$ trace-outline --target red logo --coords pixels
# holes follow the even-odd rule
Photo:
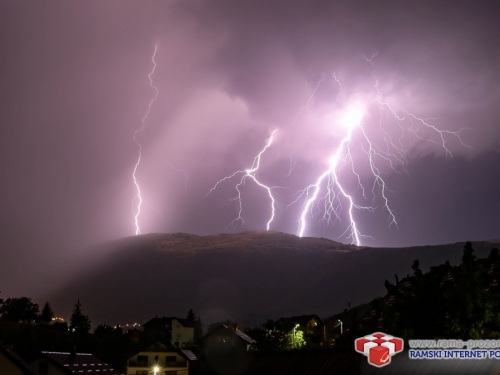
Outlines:
[[[391,356],[402,351],[404,346],[404,342],[401,338],[397,338],[386,334],[378,332],[355,340],[355,350],[367,356],[370,364],[377,367],[381,367],[387,365],[391,362]]]

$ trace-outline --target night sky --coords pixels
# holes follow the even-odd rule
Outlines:
[[[248,169],[275,129],[273,142],[260,159],[258,180],[272,188],[277,207],[271,230],[296,234],[306,197],[288,206],[329,167],[330,161],[348,130],[343,120],[353,106],[364,111],[360,123],[375,146],[378,171],[386,184],[385,194],[398,223],[394,226],[364,152],[368,147],[358,126],[353,134],[350,160],[343,152],[336,175],[358,204],[373,207],[374,211],[353,210],[359,231],[373,238],[362,238],[363,246],[412,246],[500,238],[500,2],[495,1],[118,1],[52,2],[1,1],[0,7],[0,257],[0,296],[40,296],[64,282],[82,263],[96,255],[94,244],[135,234],[134,215],[138,203],[132,173],[140,151],[133,138],[150,106],[144,129],[135,137],[142,146],[142,158],[136,174],[143,200],[138,218],[141,232],[229,233],[244,230],[265,230],[272,210],[267,192],[248,177],[241,189],[244,222],[231,223],[238,215],[235,186],[243,175],[223,182],[207,195],[216,182],[236,171]],[[347,200],[341,196],[339,218],[329,225],[324,219],[324,200],[312,207],[304,235],[324,237],[352,244],[344,233],[349,226]],[[158,91],[157,98],[148,78],[154,67],[152,58],[156,47],[155,68],[151,78]],[[445,131],[442,136],[418,120]],[[366,199],[357,184],[357,175],[364,186]],[[317,197],[325,197],[325,182]],[[355,165],[356,176],[348,170]]]

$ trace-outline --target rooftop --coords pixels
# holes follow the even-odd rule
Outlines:
[[[77,353],[73,354],[68,352],[55,352],[43,351],[42,355],[50,361],[70,374],[72,373],[81,375],[90,374],[94,375],[98,373],[102,375],[122,375],[122,374],[89,353]]]

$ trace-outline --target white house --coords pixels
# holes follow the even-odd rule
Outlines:
[[[197,360],[197,357],[191,351],[184,349],[173,351],[163,344],[158,342],[145,350],[137,353],[128,359],[127,366],[126,375],[188,375],[190,362]]]

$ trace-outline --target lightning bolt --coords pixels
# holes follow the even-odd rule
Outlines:
[[[272,194],[272,188],[282,188],[277,186],[268,186],[259,181],[257,177],[257,172],[260,166],[261,157],[271,145],[275,134],[279,130],[275,129],[272,133],[266,145],[265,146],[254,159],[250,168],[248,169],[237,171],[232,174],[221,179],[214,185],[206,195],[207,196],[216,189],[219,184],[236,176],[242,175],[240,181],[235,186],[238,195],[227,202],[238,201],[239,207],[238,217],[229,224],[233,226],[239,222],[242,226],[244,222],[242,216],[242,212],[243,210],[240,187],[245,184],[245,180],[248,178],[254,181],[257,185],[266,190],[271,201],[271,215],[266,225],[266,229],[269,230],[271,224],[274,219],[275,211],[277,204]]]
[[[329,161],[328,168],[317,178],[316,182],[297,192],[297,197],[289,206],[295,203],[304,197],[304,204],[299,220],[297,235],[303,237],[307,229],[307,218],[315,215],[314,208],[316,203],[317,210],[316,214],[322,210],[318,207],[320,202],[324,201],[323,215],[321,220],[331,224],[341,220],[342,201],[347,202],[349,225],[340,237],[347,235],[357,246],[361,245],[361,238],[370,236],[364,235],[359,231],[355,216],[355,211],[373,211],[376,207],[357,204],[353,194],[347,192],[339,176],[339,171],[345,166],[349,166],[351,172],[356,178],[363,197],[366,199],[365,190],[359,174],[355,169],[355,165],[351,152],[354,144],[360,147],[366,156],[366,163],[374,182],[371,191],[374,204],[377,191],[381,197],[383,209],[388,213],[389,225],[397,225],[395,213],[390,207],[387,195],[389,190],[382,176],[380,161],[384,162],[395,172],[400,173],[395,165],[400,165],[406,172],[407,159],[408,152],[403,145],[403,139],[407,133],[411,144],[413,138],[438,144],[443,148],[447,156],[453,156],[447,145],[447,137],[454,137],[464,146],[471,148],[461,140],[461,134],[466,128],[455,131],[443,130],[432,124],[431,120],[421,118],[406,110],[401,110],[404,115],[398,113],[385,101],[376,81],[371,99],[378,106],[380,113],[379,129],[385,143],[385,147],[381,148],[372,141],[363,124],[363,119],[367,105],[357,103],[347,108],[340,122],[347,130],[338,147]],[[400,132],[400,136],[396,139],[389,133],[383,120],[388,116],[392,117]],[[339,85],[341,93],[344,87],[334,73],[333,78]],[[434,133],[438,140],[430,138],[422,133]],[[325,191],[323,196],[318,195],[323,187]],[[371,63],[376,54],[366,61]]]
[[[137,144],[138,148],[138,157],[134,167],[132,175],[134,184],[136,188],[136,195],[132,202],[132,210],[134,217],[134,221],[136,229],[135,235],[141,234],[139,223],[139,218],[141,211],[141,207],[143,200],[141,194],[141,190],[137,178],[136,173],[138,168],[141,161],[142,151],[142,146],[137,139],[137,135],[145,129],[146,125],[146,120],[151,110],[152,105],[158,96],[158,90],[156,86],[154,86],[153,81],[151,77],[155,71],[156,67],[155,57],[157,52],[157,45],[155,45],[154,52],[151,59],[153,63],[153,67],[150,73],[148,74],[149,84],[152,89],[154,89],[155,93],[154,97],[150,100],[147,111],[142,119],[141,123],[142,127],[134,132],[133,141]],[[137,199],[138,201],[137,206],[133,207]]]
[[[291,123],[293,124],[296,122],[301,112],[305,109],[311,110],[309,109],[309,105],[314,96],[315,95],[324,79],[324,77],[322,77],[318,82],[315,89],[314,90],[308,100],[306,104],[297,112],[294,121]]]
[[[373,66],[375,66],[374,62],[373,64],[373,60],[378,54],[378,52],[377,52],[373,54],[372,55],[370,58],[367,58],[367,57],[363,55],[363,58]]]
[[[169,161],[169,163],[170,167],[177,172],[182,173],[184,176],[185,181],[184,184],[184,189],[187,190],[188,178],[187,172],[184,170],[175,168]]]
[[[341,141],[337,150],[331,159],[329,168],[322,174],[319,177],[315,183],[310,185],[304,189],[295,202],[304,194],[308,195],[299,222],[298,236],[302,237],[306,229],[306,217],[311,208],[313,203],[317,200],[321,185],[326,178],[328,180],[327,187],[327,192],[325,196],[325,209],[323,219],[330,223],[333,215],[340,221],[340,211],[341,207],[340,194],[349,202],[349,208],[348,212],[350,223],[344,234],[348,231],[351,231],[349,237],[353,239],[358,246],[361,242],[359,238],[363,236],[358,229],[353,214],[354,209],[374,210],[373,207],[357,205],[354,201],[352,196],[348,194],[338,178],[337,171],[342,153],[346,151],[346,156],[343,160],[349,160],[352,166],[352,158],[350,152],[350,148],[355,128],[360,126],[362,114],[359,110],[352,109],[344,115],[343,120],[348,129],[346,136]],[[310,189],[313,189],[312,197],[308,197]],[[360,184],[360,177],[352,168],[353,172],[358,176],[358,181]],[[379,176],[377,168],[375,168],[375,174]],[[383,180],[380,179],[383,185]]]
[[[286,178],[290,177],[293,171],[297,165],[297,160],[293,160],[291,156],[289,156],[289,171],[287,175],[284,177]]]

